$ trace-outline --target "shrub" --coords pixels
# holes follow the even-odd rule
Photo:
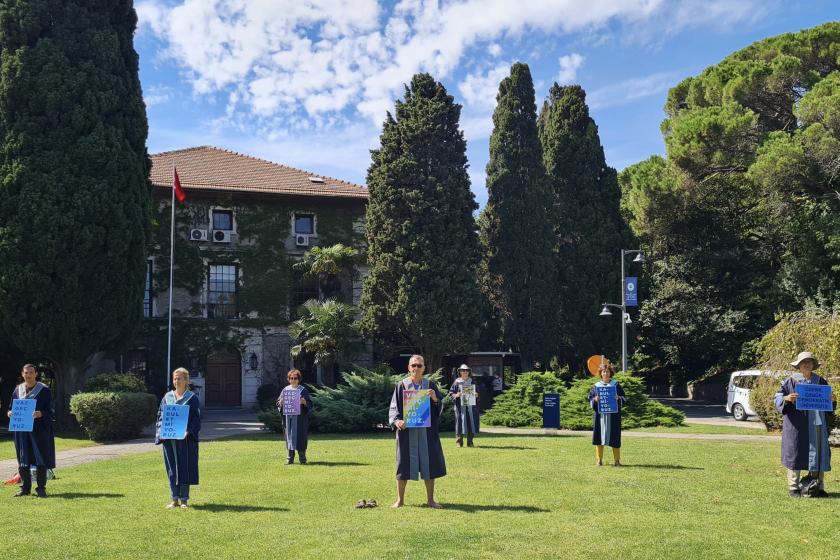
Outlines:
[[[90,393],[95,392],[118,392],[140,393],[147,392],[147,388],[143,379],[136,375],[130,373],[108,372],[98,374],[88,379],[85,384],[84,392]]]
[[[776,411],[774,403],[774,395],[779,389],[781,381],[780,379],[767,375],[761,375],[755,381],[750,392],[750,405],[764,424],[768,431],[776,431],[781,430],[782,424],[782,415]]]
[[[276,408],[272,409],[265,408],[257,411],[256,415],[259,421],[263,423],[266,429],[278,433],[283,433],[282,416],[277,410]]]
[[[527,372],[519,375],[514,383],[503,393],[496,398],[492,408],[485,412],[481,418],[482,422],[490,426],[525,427],[542,427],[542,405],[544,393],[558,393],[562,396],[566,390],[564,384],[553,372]]]
[[[81,426],[92,440],[100,441],[128,439],[140,436],[144,428],[155,422],[158,406],[157,398],[152,394],[140,392],[92,392],[74,394],[70,401],[70,409]]]
[[[258,387],[256,395],[257,405],[257,410],[260,411],[272,410],[276,409],[276,401],[280,393],[281,389],[276,383],[264,383]]]
[[[614,377],[621,384],[626,396],[626,401],[622,411],[622,427],[626,429],[631,428],[661,426],[678,426],[683,424],[685,418],[683,413],[648,398],[644,383],[641,379],[621,372]],[[560,410],[561,414],[561,426],[566,429],[579,430],[591,429],[592,425],[593,411],[589,404],[588,397],[589,392],[598,379],[592,377],[576,381],[561,398]]]

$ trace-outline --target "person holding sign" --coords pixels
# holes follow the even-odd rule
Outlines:
[[[287,375],[288,386],[283,389],[276,402],[277,407],[282,416],[287,453],[287,464],[293,464],[296,450],[299,454],[300,464],[307,464],[306,452],[308,445],[309,415],[312,408],[312,401],[309,391],[304,387],[300,385],[302,374],[298,369],[291,369]]]
[[[389,424],[396,432],[397,501],[391,507],[398,508],[403,506],[405,490],[408,480],[424,479],[427,495],[427,505],[432,508],[439,509],[443,507],[434,500],[435,479],[446,476],[445,462],[439,435],[439,420],[443,396],[435,383],[424,378],[425,362],[421,355],[413,355],[409,360],[409,376],[398,383],[392,397],[389,410]]]
[[[37,373],[33,364],[25,364],[21,372],[24,381],[15,388],[7,415],[10,420],[9,430],[14,432],[14,441],[21,485],[16,497],[30,495],[32,483],[31,476],[31,467],[36,467],[36,495],[42,498],[46,497],[47,470],[55,468],[56,464],[51,393],[47,386],[37,381]]]
[[[190,495],[190,486],[199,484],[198,454],[199,448],[199,434],[201,427],[199,397],[188,389],[189,373],[185,368],[177,368],[172,375],[174,390],[167,392],[161,401],[157,419],[155,441],[155,445],[162,445],[165,466],[170,485],[171,502],[166,506],[169,510],[177,507],[187,508]],[[181,419],[186,417],[186,423]]]
[[[476,386],[470,376],[471,370],[466,364],[462,364],[458,369],[459,377],[455,379],[449,390],[449,394],[454,403],[456,441],[457,447],[463,447],[463,437],[467,435],[467,447],[473,447],[474,434],[479,433],[479,416],[477,408],[477,396]]]
[[[822,386],[828,385],[827,380],[812,372],[819,368],[819,362],[811,352],[801,352],[791,365],[797,368],[798,372],[793,374],[783,382],[774,397],[775,408],[783,415],[781,453],[782,465],[786,467],[789,495],[793,497],[801,497],[800,470],[808,470],[810,478],[818,480],[815,491],[811,491],[809,495],[822,498],[827,495],[824,489],[824,473],[831,470],[830,461],[830,450],[828,438],[830,430],[828,415],[833,412],[825,412],[818,399],[809,399],[814,405],[804,407],[798,400],[811,385]],[[831,410],[836,409],[836,396],[830,393]]]
[[[612,447],[614,461],[614,466],[621,466],[620,458],[621,436],[621,407],[625,399],[625,394],[619,383],[611,379],[613,372],[611,363],[601,363],[598,372],[601,380],[595,383],[587,397],[594,412],[593,419],[593,444],[596,450],[596,466],[603,466],[604,445]]]

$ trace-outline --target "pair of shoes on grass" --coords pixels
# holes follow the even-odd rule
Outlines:
[[[373,499],[367,500],[363,499],[356,502],[355,508],[359,509],[366,508],[373,508],[378,506],[377,502]]]
[[[173,500],[171,503],[167,504],[166,509],[174,509],[178,508],[183,509],[188,509],[189,507],[188,503],[186,502],[182,502],[178,500]]]

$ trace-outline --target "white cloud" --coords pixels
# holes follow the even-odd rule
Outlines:
[[[505,62],[485,72],[473,73],[469,73],[458,86],[459,91],[466,105],[478,109],[483,109],[492,111],[495,107],[500,82],[510,74],[511,63]]]
[[[578,69],[581,67],[584,61],[584,57],[577,53],[572,53],[572,54],[561,56],[558,61],[560,69],[557,78],[557,82],[560,84],[569,84],[575,81]]]
[[[663,72],[637,78],[630,79],[593,90],[587,94],[587,101],[589,106],[594,109],[600,109],[629,104],[638,99],[663,93],[675,84],[683,76],[683,72]]]
[[[143,94],[143,98],[147,108],[168,103],[172,97],[172,88],[164,85],[152,85],[144,90]]]

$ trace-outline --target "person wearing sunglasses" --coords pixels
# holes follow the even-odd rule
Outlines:
[[[306,453],[308,445],[309,418],[312,407],[312,400],[309,391],[300,384],[302,375],[298,369],[291,369],[287,375],[289,385],[284,388],[277,400],[277,407],[282,416],[287,455],[287,464],[294,464],[296,450],[299,455],[300,464],[305,465],[307,461]],[[284,393],[287,395],[292,394],[294,399],[299,399],[299,414],[285,414],[283,405]]]
[[[426,489],[428,506],[435,509],[443,508],[434,498],[435,480],[446,475],[445,461],[439,435],[439,419],[442,405],[443,395],[435,383],[424,378],[425,366],[424,357],[414,354],[409,360],[409,375],[397,384],[392,397],[389,410],[389,424],[396,433],[396,459],[397,499],[392,508],[403,507],[405,491],[408,480],[424,479]],[[425,391],[429,397],[429,427],[408,427],[404,414],[404,395],[406,391]]]
[[[34,419],[32,432],[14,432],[14,443],[21,481],[20,490],[14,495],[18,497],[30,495],[32,483],[31,468],[35,468],[36,476],[36,496],[46,498],[46,486],[48,470],[55,468],[56,463],[51,392],[47,386],[38,381],[35,365],[27,364],[22,367],[21,374],[24,382],[15,387],[7,414],[11,418],[14,399],[31,399],[35,401],[35,409],[32,415]]]

